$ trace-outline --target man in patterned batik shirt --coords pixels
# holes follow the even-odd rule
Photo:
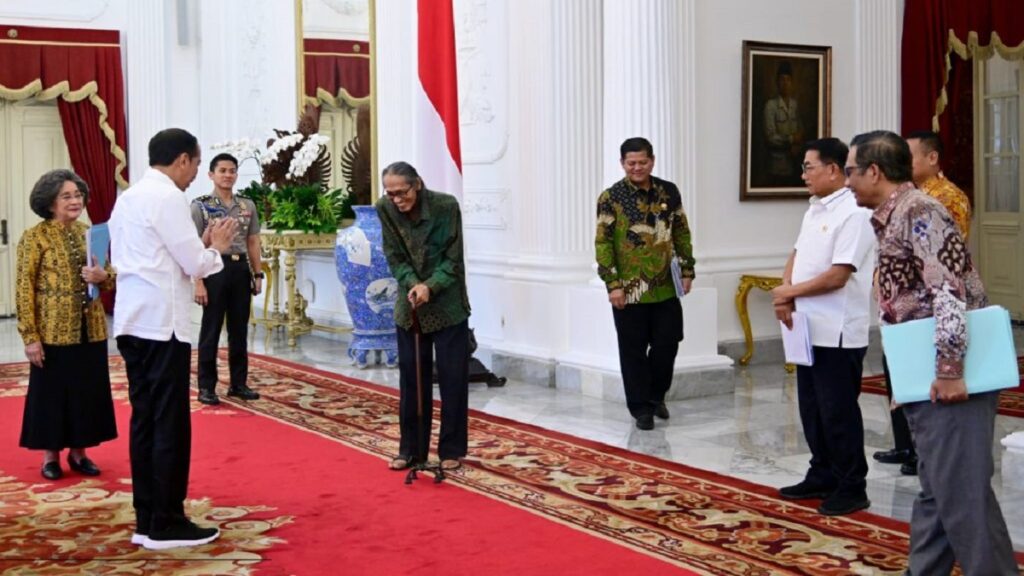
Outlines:
[[[600,195],[597,206],[596,255],[599,275],[606,284],[617,333],[620,363],[628,407],[640,430],[654,429],[654,415],[665,420],[670,416],[663,400],[672,382],[674,362],[683,333],[682,311],[671,269],[673,257],[678,259],[680,282],[683,292],[689,292],[694,275],[691,235],[676,184],[651,176],[655,159],[651,143],[643,138],[629,138],[620,146],[620,160],[626,176]]]
[[[969,200],[964,192],[942,175],[940,163],[943,151],[943,146],[939,135],[930,131],[915,131],[906,137],[912,157],[912,178],[918,188],[941,203],[955,222],[966,244],[969,232],[971,216],[971,208]],[[913,446],[908,423],[901,407],[895,407],[891,412],[895,449],[877,452],[873,456],[875,460],[884,463],[901,463],[901,473],[914,476],[917,472],[917,456]],[[887,390],[891,399],[891,384],[888,372],[887,363],[883,357]]]
[[[859,205],[873,209],[872,222],[878,241],[878,292],[880,321],[887,325],[935,317],[936,376],[931,388],[931,401],[905,404],[904,408],[917,450],[921,490],[913,506],[908,574],[919,576],[950,574],[957,560],[968,575],[1004,576],[1019,575],[1006,525],[992,488],[994,425],[999,392],[968,395],[964,379],[963,362],[968,341],[966,312],[986,305],[986,295],[961,234],[947,211],[937,200],[914,188],[911,178],[911,152],[906,142],[893,132],[877,131],[855,137],[846,165],[847,186],[853,190]]]

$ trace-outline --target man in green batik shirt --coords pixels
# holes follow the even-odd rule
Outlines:
[[[679,282],[684,293],[689,293],[694,274],[691,237],[678,189],[674,183],[651,176],[655,159],[651,143],[643,138],[629,138],[620,146],[620,160],[626,176],[601,194],[597,206],[596,257],[599,274],[607,287],[617,333],[620,364],[628,407],[640,430],[654,429],[654,416],[668,420],[669,414],[664,400],[672,382],[674,362],[683,333],[682,309],[672,271],[672,258],[678,258]]]
[[[432,406],[432,382],[435,353],[441,400],[441,422],[438,452],[442,468],[449,470],[457,469],[468,448],[468,363],[470,357],[468,319],[470,311],[465,279],[461,216],[458,202],[453,196],[427,189],[414,167],[404,162],[395,162],[384,169],[382,176],[386,195],[378,200],[375,207],[382,224],[384,252],[392,274],[398,282],[400,295],[395,305],[400,375],[400,442],[398,455],[390,462],[390,469],[401,470],[426,460],[429,452]],[[424,388],[422,396],[422,428],[417,428],[415,328],[412,321],[415,308],[420,336],[420,368]]]

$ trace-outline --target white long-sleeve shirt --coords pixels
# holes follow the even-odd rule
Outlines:
[[[211,248],[205,248],[197,235],[184,194],[167,175],[150,167],[139,181],[123,193],[116,201],[109,223],[111,242],[111,261],[117,272],[114,318],[114,336],[128,335],[155,341],[171,341],[172,335],[180,342],[191,343],[190,309],[192,298],[191,277],[204,277],[222,270],[224,265],[219,252]]]

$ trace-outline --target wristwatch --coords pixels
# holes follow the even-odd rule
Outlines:
[[[258,272],[260,273],[255,273],[253,276],[258,279],[264,279],[265,276],[263,272]]]

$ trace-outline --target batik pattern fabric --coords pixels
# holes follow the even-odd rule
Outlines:
[[[68,345],[81,343],[83,315],[89,343],[106,340],[106,320],[100,299],[89,300],[85,281],[82,277],[81,268],[86,265],[86,245],[85,236],[88,226],[77,221],[66,226],[53,220],[45,220],[26,231],[19,242],[17,250],[16,303],[19,333],[26,345],[37,342],[50,345]],[[107,265],[109,278],[99,286],[103,291],[114,287],[113,269]]]
[[[609,292],[618,289],[624,290],[627,304],[660,302],[677,296],[671,270],[672,257],[678,258],[682,278],[693,278],[695,263],[692,250],[691,234],[678,189],[673,183],[652,176],[650,189],[640,189],[625,178],[603,192],[598,199],[595,246],[598,271]]]
[[[930,317],[935,317],[936,373],[939,378],[959,378],[963,376],[963,361],[967,344],[966,311],[987,306],[987,300],[981,280],[957,226],[948,212],[937,200],[907,183],[898,187],[884,203],[875,210],[872,219],[878,241],[878,292],[880,320],[885,324],[894,324]]]
[[[952,182],[941,175],[930,178],[921,185],[921,190],[940,202],[955,222],[965,241],[969,236],[971,217],[971,207],[969,199],[963,191]]]
[[[400,292],[395,304],[395,324],[407,330],[412,329],[412,309],[406,295],[413,286],[422,283],[430,289],[430,300],[416,308],[421,333],[431,333],[459,323],[468,318],[471,311],[466,287],[461,214],[458,202],[452,195],[425,189],[419,191],[418,212],[410,217],[400,212],[389,198],[381,197],[375,206],[382,225],[383,250],[392,274],[399,284]]]

